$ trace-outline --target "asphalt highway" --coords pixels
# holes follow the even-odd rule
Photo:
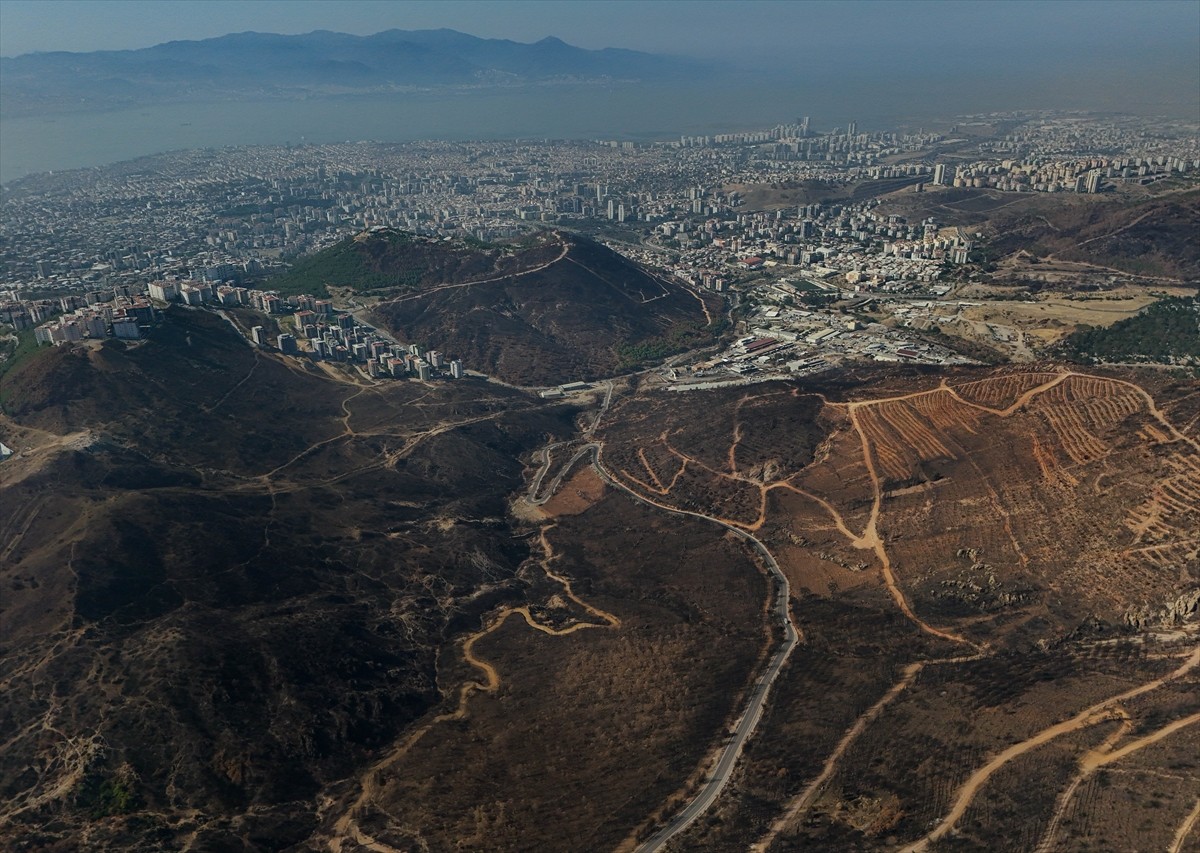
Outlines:
[[[706,779],[697,795],[682,809],[637,849],[637,853],[653,853],[660,850],[673,838],[684,831],[711,807],[727,784],[746,743],[758,726],[770,691],[801,637],[790,616],[790,584],[771,553],[761,541],[749,533],[720,520],[696,512],[669,508],[645,499],[610,476],[602,464],[598,445],[591,444],[584,447],[576,456],[590,451],[596,472],[608,484],[640,502],[671,513],[699,518],[722,526],[758,550],[775,582],[775,599],[772,611],[776,621],[784,628],[784,641],[774,653],[768,665],[755,682],[745,707],[711,774]]]

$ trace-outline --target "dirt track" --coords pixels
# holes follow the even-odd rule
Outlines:
[[[1200,819],[1200,798],[1198,798],[1196,804],[1177,830],[1168,849],[1168,853],[1182,853],[1184,843],[1189,837]]]
[[[545,448],[529,494],[530,503],[541,503],[552,495],[574,463],[590,452],[601,478],[647,505],[712,521],[756,542],[772,561],[769,553],[752,535],[766,523],[768,493],[776,488],[791,491],[817,504],[851,547],[875,553],[883,582],[902,614],[927,634],[968,647],[972,651],[964,660],[987,654],[987,647],[948,630],[929,625],[912,609],[897,579],[879,523],[883,511],[884,475],[878,468],[876,440],[862,422],[864,414],[877,407],[945,394],[962,405],[997,418],[1007,418],[1026,409],[1032,401],[1075,376],[1133,389],[1151,416],[1163,426],[1163,439],[1197,449],[1197,442],[1175,428],[1144,389],[1128,382],[1062,370],[994,405],[966,398],[959,389],[943,384],[930,390],[835,405],[845,412],[861,448],[862,461],[871,484],[870,510],[861,532],[856,532],[831,501],[791,482],[800,472],[764,473],[758,477],[745,473],[737,458],[744,431],[738,414],[749,396],[738,403],[724,460],[726,470],[721,470],[672,445],[669,430],[658,436],[662,449],[678,460],[679,469],[656,470],[643,446],[633,454],[646,472],[641,478],[625,470],[611,471],[602,462],[603,442],[575,444],[574,452],[542,495],[538,494],[551,466],[550,452],[562,444]],[[557,628],[537,622],[526,605],[500,610],[486,627],[463,640],[463,659],[482,673],[482,679],[461,685],[457,708],[431,721],[370,771],[360,797],[338,823],[341,838],[359,832],[353,819],[373,796],[376,773],[397,761],[433,724],[465,715],[472,694],[497,690],[502,678],[493,665],[475,654],[475,644],[517,614],[533,629],[558,637],[588,628],[618,628],[621,621],[575,597],[568,580],[548,568],[553,556],[544,528],[541,535],[546,576],[562,585],[567,597],[597,620]],[[920,852],[951,831],[992,776],[1011,761],[1061,736],[1125,714],[1119,704],[1187,673],[1200,663],[1198,647],[1176,671],[1103,701],[1002,751],[973,773],[956,793],[951,811],[926,836],[904,849]],[[834,773],[842,757],[878,714],[911,684],[923,666],[946,660],[910,664],[896,683],[850,726],[820,770],[753,849],[764,851],[808,808]],[[674,493],[680,480],[691,469],[757,489],[761,498],[757,519],[733,519],[675,506]],[[1043,844],[1051,844],[1056,827],[1079,782],[1099,767],[1115,762],[1200,720],[1200,713],[1174,722],[1144,737],[1119,746],[1127,726],[1080,761],[1080,773],[1060,796]],[[740,740],[722,754],[722,774],[703,787],[696,798],[654,837],[653,850],[684,830],[715,801],[731,775],[740,746],[756,727],[762,703],[746,725],[739,724]],[[611,386],[600,414],[585,433],[586,442],[608,408]],[[775,659],[769,682],[781,671],[782,659]],[[764,700],[769,683],[761,684],[755,700]],[[1192,829],[1189,823],[1180,828],[1184,838]],[[784,603],[785,625],[793,620]]]
[[[929,625],[911,608],[894,572],[886,543],[878,528],[883,506],[883,476],[877,467],[875,440],[862,422],[862,415],[878,407],[945,394],[957,403],[996,418],[1008,418],[1026,410],[1034,400],[1074,378],[1101,383],[1101,387],[1133,390],[1150,416],[1162,425],[1162,439],[1196,448],[1198,443],[1174,427],[1145,390],[1131,382],[1069,371],[1043,375],[1016,375],[1034,383],[995,404],[968,399],[960,390],[945,384],[927,390],[842,404],[857,438],[872,490],[870,512],[861,532],[855,531],[830,501],[791,482],[798,472],[778,474],[778,479],[765,480],[746,475],[739,464],[738,451],[744,435],[739,413],[750,397],[743,397],[735,406],[730,441],[722,471],[672,444],[670,430],[661,433],[657,446],[679,460],[679,470],[656,471],[648,456],[649,446],[637,447],[635,455],[646,472],[638,477],[623,469],[612,473],[629,489],[647,503],[673,511],[680,511],[673,496],[680,478],[692,469],[759,490],[761,497],[758,517],[753,520],[708,516],[719,523],[748,532],[758,531],[766,521],[766,494],[775,489],[786,489],[813,501],[829,516],[834,526],[853,548],[874,551],[884,583],[900,611],[925,633],[971,648],[971,658],[987,654],[987,647],[948,630]],[[957,794],[952,811],[927,837],[910,846],[910,850],[924,850],[929,843],[945,835],[961,817],[990,776],[1013,759],[1065,733],[1083,729],[1121,712],[1118,703],[1153,689],[1193,669],[1200,657],[1199,649],[1176,672],[1109,699],[1002,752],[975,772]],[[764,850],[809,806],[825,782],[834,774],[838,761],[874,717],[910,684],[921,665],[915,665],[855,722],[826,761],[820,774],[811,781],[753,849]],[[1099,766],[1113,762],[1196,722],[1200,716],[1177,721],[1142,739],[1087,756],[1080,768],[1085,775]],[[1025,556],[994,490],[990,502],[1003,518],[1017,558],[1025,564]],[[1059,805],[1064,807],[1071,793],[1065,792]],[[1103,393],[1120,396],[1115,390]]]
[[[561,584],[565,596],[601,622],[576,622],[562,629],[539,623],[526,605],[504,608],[485,626],[465,639],[462,645],[463,659],[484,674],[484,681],[467,681],[458,688],[458,702],[453,710],[436,716],[395,747],[364,774],[359,795],[335,823],[332,836],[328,841],[328,848],[335,853],[340,853],[347,837],[380,853],[401,853],[365,834],[357,824],[357,819],[378,795],[381,773],[394,765],[427,733],[436,725],[443,722],[462,719],[467,716],[471,697],[477,692],[494,693],[502,683],[500,674],[492,664],[476,655],[474,649],[476,643],[503,626],[511,615],[520,615],[531,628],[551,636],[566,636],[585,629],[620,629],[620,618],[586,602],[575,594],[568,579],[552,571],[548,566],[556,557],[546,535],[554,525],[546,525],[540,530],[539,537],[544,553],[540,562],[546,576]]]
[[[1200,663],[1200,647],[1196,647],[1180,667],[1167,675],[1097,703],[1062,722],[1044,729],[1033,736],[1004,750],[975,772],[959,790],[951,811],[928,835],[903,849],[903,853],[919,853],[928,849],[929,844],[943,837],[951,831],[970,805],[980,789],[996,771],[1014,759],[1064,734],[1081,730],[1104,720],[1114,718],[1113,706],[1155,689],[1188,673]],[[1123,750],[1106,754],[1115,756],[1099,763],[1107,763],[1146,745],[1143,741],[1151,742],[1167,735],[1181,727],[1200,720],[1200,715],[1194,715],[1131,744]]]
[[[836,770],[837,763],[862,732],[879,714],[889,704],[909,686],[923,667],[923,662],[907,665],[901,678],[873,705],[856,720],[827,758],[821,772],[801,793],[772,825],[766,835],[752,846],[751,850],[760,853],[769,849],[781,831],[794,824],[797,819],[810,805]]]
[[[482,284],[492,283],[509,279],[537,273],[567,258],[569,250],[569,243],[560,237],[560,255],[552,260],[528,269],[502,275],[453,284],[440,285],[424,290],[419,293],[400,296],[378,302],[371,308],[377,308],[387,305],[424,298],[435,293],[446,290],[464,288]]]

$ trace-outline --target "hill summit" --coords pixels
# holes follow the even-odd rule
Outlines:
[[[547,231],[510,245],[427,238],[387,228],[360,234],[302,260],[293,270],[268,285],[284,292],[325,292],[330,287],[345,287],[374,300],[372,320],[404,340],[435,348],[502,379],[522,385],[555,384],[573,379],[593,379],[637,367],[651,360],[711,341],[723,326],[719,300],[644,269],[602,245],[578,235]]]

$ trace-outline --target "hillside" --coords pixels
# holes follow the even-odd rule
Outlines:
[[[579,236],[545,232],[515,246],[488,246],[418,237],[394,230],[362,234],[300,261],[292,271],[266,285],[287,292],[336,284],[379,299],[372,310],[374,320],[406,342],[416,342],[463,360],[468,366],[520,385],[554,384],[577,379],[593,379],[634,368],[677,351],[710,343],[723,327],[720,297],[700,294],[644,270],[604,246]]]
[[[1154,303],[1135,316],[1119,321],[1106,328],[1085,327],[1074,332],[1062,342],[1062,349],[1074,359],[1089,362],[1139,362],[1200,364],[1200,296],[1167,298]]]
[[[996,236],[989,241],[989,248],[999,255],[1026,250],[1041,258],[1088,263],[1138,275],[1170,277],[1184,281],[1200,280],[1200,242],[1195,239],[1200,230],[1200,190],[1131,203],[1106,200],[1087,204],[1042,204],[1010,214],[1000,213],[989,221],[989,228]]]
[[[408,31],[394,29],[367,36],[321,31],[298,35],[247,32],[196,41],[174,41],[139,50],[35,53],[0,60],[0,87],[6,116],[69,110],[128,107],[166,101],[309,97],[317,95],[380,93],[451,86],[512,85],[550,82],[660,80],[698,73],[704,67],[698,62],[620,49],[585,50],[551,37],[530,44],[501,39],[483,39],[449,29]]]
[[[0,681],[5,687],[0,713],[7,741],[0,767],[0,845],[7,849],[83,849],[77,833],[91,825],[92,845],[156,851],[175,828],[216,842],[232,825],[282,844],[305,837],[316,825],[310,797],[355,769],[439,700],[436,660],[443,643],[499,600],[522,600],[516,576],[530,549],[504,520],[506,494],[522,484],[521,454],[550,435],[570,430],[570,411],[537,408],[528,398],[499,389],[447,384],[434,393],[407,382],[370,390],[297,371],[284,360],[253,350],[213,314],[176,310],[144,345],[47,349],[6,375],[0,433],[17,454],[0,468],[0,584]]]
[[[665,826],[703,785],[722,785],[710,810],[671,840],[672,850],[936,850],[944,837],[977,849],[1166,849],[1194,807],[1200,732],[1197,558],[1200,384],[1157,372],[864,366],[808,379],[673,394],[637,375],[569,406],[482,381],[374,383],[250,347],[214,314],[174,307],[145,343],[65,346],[22,361],[4,376],[0,437],[18,453],[0,464],[0,719],[7,734],[0,760],[0,846],[7,850],[627,850]],[[610,281],[616,272],[586,245],[563,237],[564,259],[498,281],[515,294],[550,285],[537,276],[572,258]],[[441,284],[408,300],[474,292],[478,286]],[[765,696],[762,717],[742,713]]]
[[[1195,440],[1197,381],[1175,383],[1132,373],[1090,375],[1046,366],[1036,370],[865,371],[806,384],[784,382],[691,395],[646,392],[619,398],[597,431],[610,481],[658,508],[701,514],[758,537],[791,583],[791,616],[803,637],[777,683],[760,728],[717,804],[667,849],[719,852],[738,850],[1057,850],[1166,848],[1197,800],[1196,748],[1200,738],[1197,545],[1200,444]]]
[[[525,488],[534,449],[573,434],[577,410],[482,382],[356,384],[251,347],[212,313],[175,308],[144,343],[47,348],[6,375],[0,435],[18,454],[0,464],[0,685],[0,717],[8,734],[0,762],[0,848],[18,850],[353,849],[354,839],[378,830],[374,798],[401,777],[415,789],[392,807],[406,811],[418,836],[443,837],[425,787],[478,769],[483,788],[503,779],[460,752],[461,725],[506,728],[504,773],[517,773],[511,816],[494,820],[489,849],[557,849],[619,842],[688,777],[731,713],[761,648],[762,579],[744,547],[705,523],[650,516],[629,499],[611,495],[602,512],[555,529],[536,513],[509,514],[510,498]],[[595,732],[611,744],[591,762],[562,761],[563,750],[585,750]],[[565,791],[589,805],[538,812],[537,799]],[[602,700],[580,681],[602,674],[615,684]],[[702,559],[704,574],[682,571]],[[511,724],[513,697],[523,724]]]

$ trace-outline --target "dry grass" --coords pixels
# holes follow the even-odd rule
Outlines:
[[[766,586],[743,545],[703,522],[665,518],[617,494],[610,494],[580,514],[562,514],[547,536],[556,554],[552,569],[568,578],[581,599],[620,618],[619,629],[550,636],[512,618],[473,645],[472,653],[496,669],[499,689],[468,698],[464,718],[433,725],[385,774],[375,813],[361,824],[375,839],[402,848],[422,841],[435,849],[612,849],[690,778],[706,753],[717,743],[767,640],[760,626]],[[455,685],[476,676],[466,664],[446,662],[440,681],[453,696]],[[553,583],[530,594],[548,600]]]
[[[540,508],[548,518],[569,515],[577,515],[585,511],[602,498],[606,487],[592,467],[582,466],[571,477],[562,484],[558,492]]]

